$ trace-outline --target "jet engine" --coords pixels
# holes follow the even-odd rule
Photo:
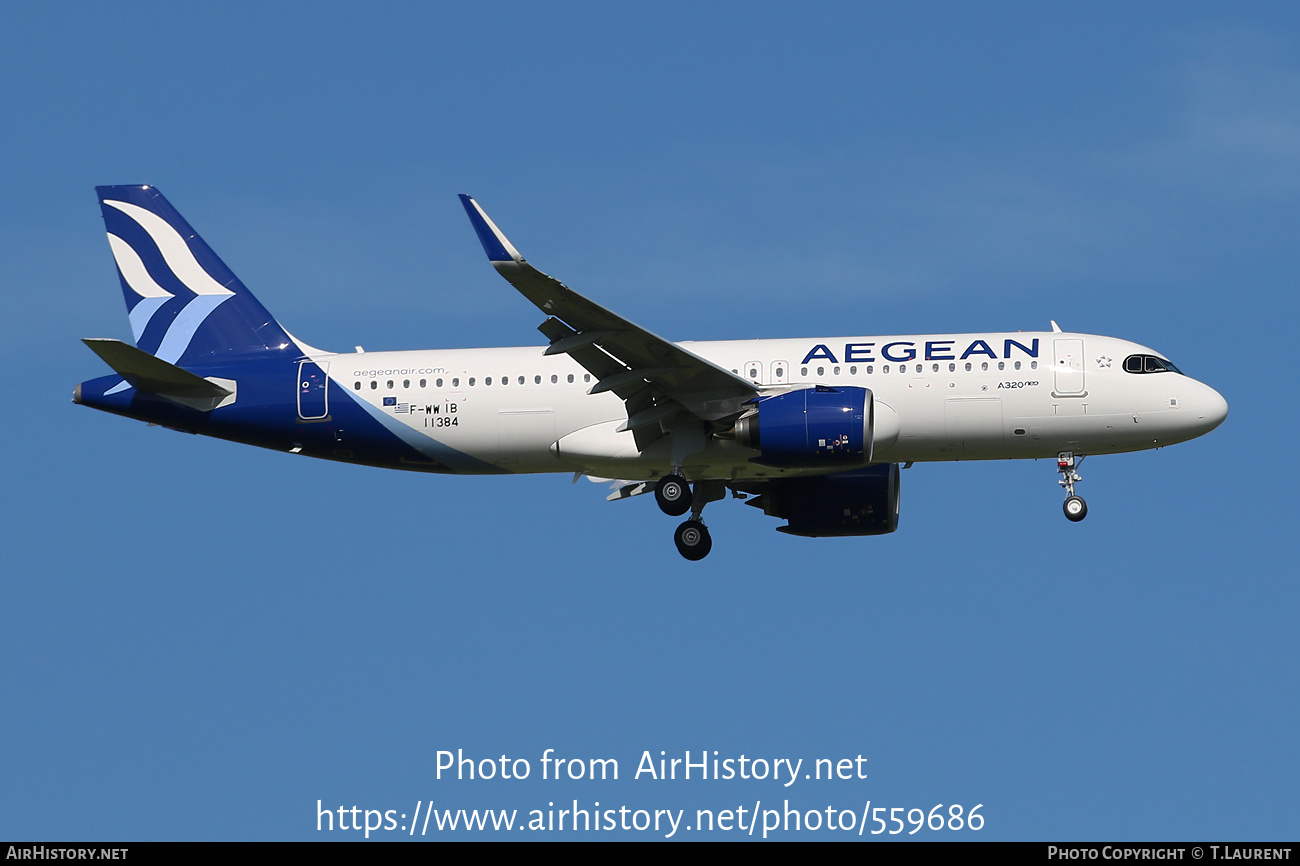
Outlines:
[[[759,451],[761,456],[750,460],[761,464],[782,467],[856,465],[870,462],[873,450],[873,426],[874,404],[872,392],[866,388],[818,386],[760,398],[748,413],[737,421],[734,429],[735,441],[742,446]]]
[[[889,534],[898,528],[900,501],[900,473],[898,464],[878,464],[859,469],[829,475],[771,480],[763,486],[759,495],[747,501],[749,505],[761,508],[767,515],[788,520],[787,526],[778,527],[778,531],[805,537],[856,536]]]

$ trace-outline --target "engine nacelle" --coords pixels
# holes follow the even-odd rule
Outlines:
[[[822,476],[782,479],[769,482],[763,493],[747,503],[763,509],[766,514],[787,520],[788,524],[777,530],[793,535],[813,537],[879,535],[894,532],[898,526],[900,503],[900,472],[897,464],[878,464],[861,469]]]
[[[736,421],[734,438],[738,444],[761,452],[752,462],[781,467],[859,465],[870,461],[873,449],[873,395],[869,389],[858,387],[837,387],[819,386],[760,398],[752,413]]]

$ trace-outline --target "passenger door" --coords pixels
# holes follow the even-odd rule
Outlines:
[[[297,402],[299,418],[303,420],[325,420],[328,416],[328,361],[320,365],[312,361],[306,360],[299,363],[297,382]]]
[[[1082,339],[1058,339],[1054,341],[1055,365],[1055,383],[1054,396],[1081,396],[1085,394],[1084,367],[1084,348]]]

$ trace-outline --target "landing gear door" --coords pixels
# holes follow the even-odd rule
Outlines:
[[[1074,395],[1081,395],[1085,392],[1084,371],[1083,341],[1079,339],[1058,339],[1054,341],[1055,365],[1055,384],[1054,393],[1061,396]]]
[[[305,360],[300,362],[297,381],[297,401],[299,418],[303,420],[322,420],[328,417],[328,362],[319,365],[312,361]]]

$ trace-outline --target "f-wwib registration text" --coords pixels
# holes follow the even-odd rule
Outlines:
[[[717,750],[685,751],[680,758],[661,749],[656,756],[651,750],[643,750],[631,778],[635,780],[778,780],[787,788],[801,777],[807,780],[847,780],[867,778],[867,758],[859,754],[851,758],[814,758],[805,763],[804,758],[737,756],[724,756]],[[513,758],[505,754],[491,758],[475,758],[459,750],[439,750],[436,754],[436,778],[463,780],[526,779],[533,774],[533,764],[526,758]],[[617,758],[582,758],[557,755],[555,749],[547,748],[539,760],[541,778],[547,780],[616,780],[620,778],[620,764]]]

